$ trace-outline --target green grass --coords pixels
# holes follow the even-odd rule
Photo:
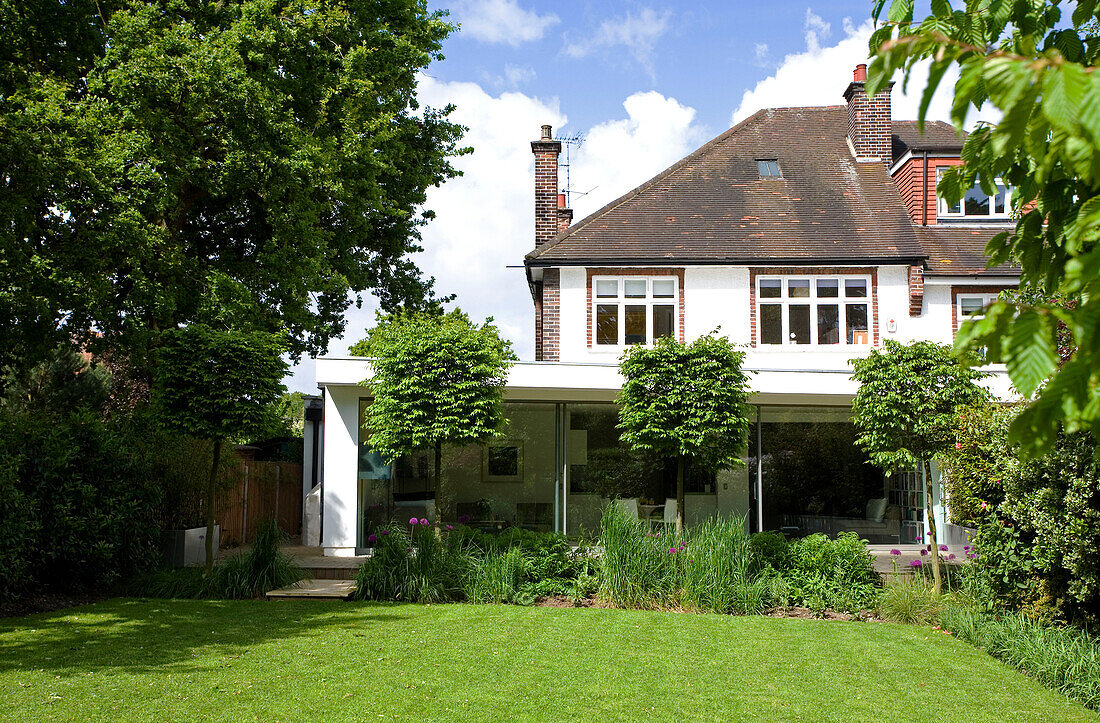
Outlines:
[[[237,601],[154,601],[122,599],[68,611],[0,621],[0,720],[55,720],[353,720],[381,718],[449,720],[566,720],[915,721],[1096,721],[1100,718],[963,642],[925,627],[593,609],[552,609],[499,606]]]

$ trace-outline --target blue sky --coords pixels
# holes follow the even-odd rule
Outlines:
[[[461,28],[444,43],[445,60],[434,64],[420,77],[419,98],[432,107],[455,103],[453,119],[470,128],[465,140],[475,151],[456,162],[465,175],[429,192],[428,205],[438,216],[424,231],[424,252],[415,256],[419,266],[436,279],[439,292],[458,294],[456,304],[479,321],[491,315],[522,359],[533,359],[533,308],[522,269],[513,268],[533,246],[533,162],[529,145],[545,122],[555,126],[555,132],[585,135],[571,168],[577,220],[666,168],[731,125],[763,107],[839,104],[855,64],[865,61],[871,27],[869,2],[677,2],[498,0],[451,0],[430,4],[435,9],[447,7]],[[349,311],[347,333],[330,344],[329,355],[342,356],[374,320],[374,304]],[[912,83],[912,98],[894,89],[894,118],[915,118],[921,78]],[[315,392],[313,363],[306,359],[287,382],[291,389]],[[940,92],[928,115],[946,119],[949,97]]]

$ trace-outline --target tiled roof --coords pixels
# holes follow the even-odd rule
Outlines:
[[[925,121],[923,134],[919,133],[917,121],[893,121],[892,151],[895,162],[908,151],[933,151],[957,153],[961,151],[966,134],[960,136],[952,125],[941,121]]]
[[[793,263],[901,261],[924,257],[903,202],[881,163],[855,163],[847,144],[847,112],[843,106],[763,110],[743,121],[654,178],[577,223],[555,239],[528,254],[528,262],[540,265],[592,262],[701,263],[746,263],[780,259]],[[778,159],[783,178],[776,180],[760,178],[756,159]]]
[[[1019,268],[1005,264],[988,270],[984,250],[989,240],[998,233],[1009,228],[1006,226],[942,226],[916,227],[914,230],[927,255],[926,268],[929,275],[961,275],[998,274],[1015,275],[1019,273]]]

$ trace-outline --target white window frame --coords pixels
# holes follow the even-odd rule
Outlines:
[[[823,350],[838,349],[867,348],[873,344],[873,332],[876,321],[874,317],[874,289],[870,274],[793,274],[787,275],[765,274],[757,275],[755,280],[756,348],[761,349],[785,349],[794,348]],[[818,343],[817,309],[819,304],[838,306],[838,343]],[[810,309],[810,344],[795,344],[790,337],[789,306],[793,305],[808,305]],[[863,342],[847,342],[846,309],[847,304],[864,304],[867,308],[867,341]],[[763,343],[763,324],[762,305],[781,305],[781,344]],[[817,297],[818,280],[838,280],[838,297]],[[790,280],[809,280],[810,297],[790,297],[789,292]],[[862,297],[848,297],[845,293],[845,281],[862,280],[866,283],[867,295]],[[761,293],[761,282],[780,280],[782,284],[781,297],[762,298]]]
[[[984,311],[992,302],[997,300],[1000,292],[986,293],[968,292],[966,293],[958,293],[955,300],[956,308],[956,316],[957,324],[961,325],[964,321],[971,320],[978,320],[984,318]],[[982,312],[964,316],[963,311],[962,303],[964,299],[978,299],[982,301]]]
[[[1000,220],[1009,219],[1011,215],[1013,188],[999,178],[994,182],[1005,188],[1004,212],[994,212],[995,204],[990,196],[989,213],[983,215],[965,214],[965,199],[959,199],[959,210],[955,212],[950,211],[945,198],[939,194],[938,187],[943,174],[951,167],[939,167],[937,171],[937,213],[939,218],[950,219],[963,219],[974,220],[989,219]],[[974,187],[980,189],[976,182]]]
[[[628,346],[638,346],[639,344],[625,344],[626,306],[645,306],[646,319],[645,324],[646,341],[641,346],[652,346],[654,342],[652,335],[653,323],[653,307],[659,305],[669,305],[673,307],[673,320],[672,337],[677,339],[680,319],[680,290],[678,277],[673,275],[656,276],[628,275],[622,276],[605,275],[592,277],[591,282],[592,301],[589,312],[592,320],[592,348],[598,350],[620,350]],[[618,305],[616,344],[604,344],[599,342],[598,331],[598,315],[597,310],[600,305]],[[646,285],[646,296],[642,298],[626,298],[625,293],[625,285],[626,281],[644,281]],[[672,297],[653,297],[653,285],[654,281],[672,282],[673,292]],[[617,283],[617,295],[613,297],[598,297],[598,290],[600,281],[611,281]]]

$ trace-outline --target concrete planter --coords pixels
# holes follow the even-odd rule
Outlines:
[[[197,566],[205,564],[206,555],[205,550],[205,544],[206,526],[182,530],[168,530],[163,533],[162,549],[166,562],[173,567]],[[219,548],[220,536],[220,526],[215,525],[213,541],[215,556]]]

